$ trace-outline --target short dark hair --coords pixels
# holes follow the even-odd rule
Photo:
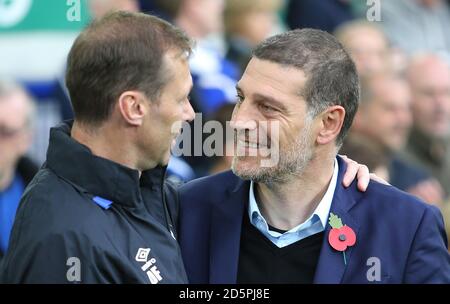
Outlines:
[[[287,66],[292,66],[303,70],[307,78],[305,87],[300,90],[299,94],[306,100],[309,113],[315,116],[331,105],[342,105],[346,112],[343,125],[336,141],[338,146],[342,145],[343,140],[350,127],[358,107],[359,99],[359,81],[357,71],[354,63],[341,44],[329,33],[314,29],[296,29],[268,38],[255,48],[252,55],[259,59],[266,60]]]
[[[172,75],[168,75],[163,63],[165,52],[172,49],[190,55],[192,47],[192,43],[185,33],[162,19],[141,13],[119,12],[108,14],[108,15],[92,23],[77,37],[68,55],[66,77],[66,83],[69,93],[76,120],[89,125],[97,125],[105,121],[110,115],[114,105],[121,94],[128,90],[138,90],[144,93],[149,99],[158,99],[161,90],[169,80]]]

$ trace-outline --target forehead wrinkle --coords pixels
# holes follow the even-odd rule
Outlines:
[[[256,91],[252,90],[251,94],[256,94],[265,95],[274,99],[281,101],[285,99],[290,99],[294,96],[298,96],[301,87],[300,83],[291,89],[285,84],[288,77],[290,78],[289,70],[298,72],[300,70],[290,67],[285,67],[272,63],[268,64],[279,67],[269,71],[265,69],[258,69],[250,65],[237,85],[244,93],[249,94],[249,88],[244,85],[249,81],[253,83],[259,84],[258,88],[263,90]],[[280,72],[280,67],[284,71]],[[283,98],[280,98],[280,93]]]

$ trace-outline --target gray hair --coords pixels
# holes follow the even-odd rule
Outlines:
[[[36,106],[34,101],[25,89],[17,82],[11,79],[7,78],[0,78],[0,102],[11,96],[15,94],[21,94],[25,97],[29,110],[26,117],[27,123],[26,121],[28,127],[31,128],[35,122],[36,112]]]

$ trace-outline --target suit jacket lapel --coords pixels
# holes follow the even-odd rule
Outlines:
[[[249,188],[250,183],[242,180],[238,179],[237,185],[226,193],[225,199],[213,205],[212,216],[212,220],[210,234],[210,283],[215,284],[232,284],[236,283],[239,257],[240,242],[241,230],[245,205],[248,204]]]
[[[345,163],[338,157],[339,169],[339,173],[335,192],[330,212],[334,213],[341,218],[343,224],[348,226],[354,230],[357,238],[355,245],[347,248],[345,252],[347,265],[344,262],[344,258],[343,253],[333,249],[329,243],[328,238],[331,228],[328,222],[326,227],[320,255],[314,279],[314,283],[325,284],[336,284],[341,283],[346,269],[349,265],[354,247],[358,245],[358,232],[360,227],[356,220],[349,215],[349,210],[353,207],[357,200],[356,197],[359,195],[354,195],[357,191],[353,185],[346,189],[342,186],[342,180],[346,167]]]

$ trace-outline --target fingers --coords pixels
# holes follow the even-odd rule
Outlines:
[[[435,192],[436,197],[436,201],[442,202],[444,199],[444,192],[440,184],[437,180],[433,179],[431,181],[431,185]]]
[[[374,174],[370,173],[368,168],[366,165],[362,165],[350,159],[344,155],[340,155],[343,160],[347,163],[347,169],[344,175],[343,182],[342,182],[344,187],[348,187],[356,177],[358,181],[357,186],[360,191],[364,192],[366,191],[371,179],[372,179],[383,184],[389,185],[389,183],[383,179]]]
[[[347,168],[345,174],[344,173],[343,183],[344,187],[348,187],[353,181],[356,177],[359,168],[359,164],[352,160],[347,158],[344,158],[344,160],[347,164]]]
[[[361,191],[365,192],[369,184],[370,180],[370,173],[368,167],[364,165],[359,165],[358,174],[357,172],[358,185],[358,189]]]
[[[387,181],[373,173],[370,173],[370,179],[375,181],[386,185],[390,185]]]

